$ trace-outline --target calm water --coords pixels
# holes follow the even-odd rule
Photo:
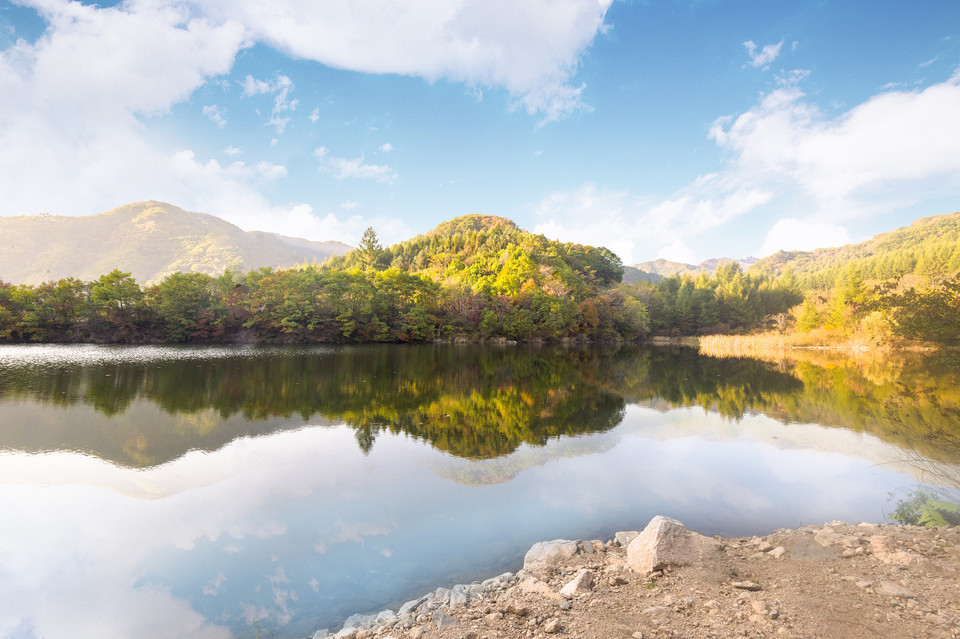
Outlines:
[[[950,358],[830,360],[818,355],[787,362],[706,358],[689,351],[621,349],[505,349],[451,346],[292,349],[0,346],[0,562],[0,637],[301,637],[338,624],[348,614],[391,607],[439,585],[467,582],[518,568],[524,551],[536,540],[556,538],[607,538],[616,530],[641,528],[655,514],[669,515],[706,534],[754,534],[836,519],[880,522],[892,508],[888,493],[906,494],[920,483],[956,487],[960,457],[960,362]]]

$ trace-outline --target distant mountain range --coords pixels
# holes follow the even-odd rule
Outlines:
[[[190,212],[166,203],[151,201],[126,205],[102,214],[78,217],[44,215],[36,216],[0,217],[0,281],[34,285],[71,276],[88,282],[116,268],[129,273],[141,284],[156,282],[177,271],[195,271],[217,276],[227,269],[242,273],[265,266],[281,268],[304,263],[323,262],[332,256],[346,254],[352,247],[336,241],[317,242],[265,232],[247,232],[219,218],[207,214]]]
[[[712,258],[697,264],[680,263],[662,259],[644,262],[625,267],[624,283],[632,283],[640,280],[644,280],[656,283],[664,278],[685,273],[695,274],[705,270],[711,276],[720,264],[732,262],[738,262],[744,271],[757,262],[756,258],[749,257],[738,260],[730,258]]]

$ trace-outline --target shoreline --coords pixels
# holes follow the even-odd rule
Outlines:
[[[765,637],[960,637],[960,527],[929,528],[897,524],[849,524],[838,521],[795,529],[779,529],[763,537],[704,537],[665,517],[656,517],[641,531],[621,531],[609,540],[558,540],[536,543],[525,555],[523,569],[478,582],[439,588],[404,604],[399,610],[350,616],[339,631],[316,630],[311,639],[487,639],[517,637],[544,639],[555,634],[595,639],[673,637],[703,638],[739,635]]]

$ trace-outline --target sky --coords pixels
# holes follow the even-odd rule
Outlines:
[[[925,216],[960,211],[960,5],[954,0],[818,0],[328,0],[133,0],[93,3],[64,0],[0,0],[0,215],[91,215],[137,201],[158,200],[223,218],[243,228],[356,245],[369,225],[386,245],[426,232],[446,219],[474,213],[504,216],[551,239],[607,246],[628,265],[657,258],[695,263],[712,257],[744,257],[857,242]]]

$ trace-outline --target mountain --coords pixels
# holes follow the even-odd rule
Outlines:
[[[911,274],[927,277],[941,277],[960,271],[960,212],[917,219],[911,225],[876,235],[865,242],[811,251],[781,251],[757,261],[753,268],[776,275],[789,268],[806,288],[830,288],[840,273],[851,266],[855,267],[862,278],[868,280],[885,280]]]
[[[227,269],[244,272],[266,266],[288,267],[307,262],[322,262],[332,256],[346,253],[352,248],[339,242],[316,242],[264,232],[247,232],[219,218],[207,214],[190,212],[166,203],[150,201],[130,204],[102,214],[78,217],[44,215],[36,216],[0,217],[0,281],[35,285],[47,281],[70,277],[91,281],[114,269],[129,272],[141,284],[153,283],[176,271],[195,271],[217,276]]]
[[[649,274],[654,274],[663,277],[668,277],[685,273],[697,273],[704,269],[710,276],[715,272],[718,266],[725,263],[738,262],[744,271],[758,260],[752,257],[736,260],[730,258],[712,258],[704,261],[697,265],[677,262],[661,259],[634,264],[634,268]],[[649,279],[645,277],[641,279]]]

